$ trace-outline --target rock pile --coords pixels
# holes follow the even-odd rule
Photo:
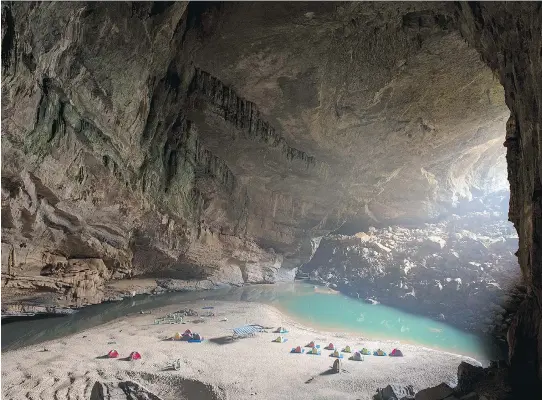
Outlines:
[[[336,288],[353,297],[379,302],[446,321],[467,330],[488,333],[492,333],[498,327],[496,334],[503,337],[510,321],[510,314],[523,297],[524,290],[520,284],[520,273],[514,253],[518,247],[518,239],[513,227],[506,219],[506,193],[476,200],[484,209],[466,206],[440,221],[417,227],[390,226],[378,229],[374,227],[352,236],[336,235],[323,239],[311,262],[304,266],[302,271],[309,274],[311,280]]]
[[[446,383],[442,383],[434,387],[423,389],[415,393],[412,386],[408,386],[404,387],[396,385],[389,385],[385,388],[379,389],[373,398],[376,400],[502,400],[510,398],[510,388],[507,383],[508,377],[508,368],[494,363],[491,364],[489,368],[484,368],[472,365],[463,361],[458,368],[458,378],[457,385],[450,386]]]

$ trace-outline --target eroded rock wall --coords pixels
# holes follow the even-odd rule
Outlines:
[[[178,70],[173,59],[181,46],[186,23],[186,3],[164,4],[157,3],[117,4],[67,3],[63,5],[29,3],[7,4],[2,5],[2,166],[2,276],[4,300],[39,297],[44,293],[57,293],[70,304],[80,305],[102,301],[107,280],[146,274],[160,275],[160,271],[171,269],[178,271],[179,278],[205,279],[233,284],[271,282],[281,278],[277,274],[283,256],[258,246],[247,234],[249,196],[227,165],[202,145],[196,126],[186,116],[189,94],[198,91],[201,80],[194,68]]]
[[[540,3],[521,4],[517,3],[461,3],[458,7],[458,18],[462,34],[477,48],[486,63],[497,73],[505,90],[506,102],[511,114],[507,124],[506,137],[508,172],[511,193],[509,217],[514,224],[519,236],[518,259],[528,291],[528,296],[520,307],[509,331],[510,358],[512,369],[512,376],[516,390],[523,390],[525,394],[540,393],[540,383],[542,379],[542,186],[542,137],[541,132],[542,110],[542,7]]]

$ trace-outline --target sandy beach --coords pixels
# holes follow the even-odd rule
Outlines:
[[[116,399],[114,392],[100,394],[95,385],[97,381],[114,388],[120,382],[134,381],[161,399],[195,399],[199,400],[224,399],[371,399],[377,388],[391,384],[412,384],[416,390],[446,382],[454,382],[457,375],[457,367],[462,360],[475,363],[474,359],[408,344],[386,341],[379,342],[369,341],[355,335],[320,331],[301,325],[271,306],[256,303],[211,301],[204,300],[155,309],[149,314],[130,315],[74,335],[17,350],[2,353],[2,399]],[[343,367],[346,371],[340,374],[330,374],[329,370],[335,359],[329,356],[330,351],[322,350],[322,355],[290,354],[290,349],[298,345],[303,346],[312,340],[324,347],[331,341],[341,350],[346,344],[355,349],[364,347],[375,349],[379,347],[388,352],[400,346],[405,356],[401,358],[366,356],[363,363],[344,359]],[[154,325],[154,319],[182,308],[192,308],[200,313],[213,312],[214,316],[204,318],[204,322],[192,323],[197,317],[185,317],[185,324],[167,325]],[[232,329],[250,323],[274,328],[250,338],[228,341]],[[206,338],[202,344],[167,340],[178,331],[182,333],[186,328],[201,334]],[[287,343],[272,343],[278,334],[271,332],[279,326],[284,326],[289,330]],[[143,359],[135,361],[122,360],[133,351],[138,351]],[[99,358],[115,348],[121,356],[117,359]],[[168,369],[168,363],[180,358],[181,370]],[[215,307],[204,311],[202,307]]]

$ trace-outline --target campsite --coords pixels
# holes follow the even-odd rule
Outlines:
[[[230,399],[292,399],[312,399],[316,390],[321,398],[371,399],[377,387],[386,387],[390,382],[413,384],[415,389],[434,386],[455,376],[458,364],[463,360],[475,361],[470,358],[397,341],[375,341],[350,333],[318,330],[301,324],[271,306],[257,303],[199,300],[182,306],[204,313],[203,307],[214,307],[214,314],[200,320],[200,316],[184,316],[181,323],[154,323],[161,317],[177,311],[180,306],[174,305],[153,309],[151,314],[133,314],[73,335],[4,353],[2,359],[5,374],[2,380],[3,392],[10,398],[20,398],[28,393],[33,398],[89,398],[94,381],[108,382],[112,380],[131,383],[163,399],[196,399],[207,400]],[[379,349],[390,355],[373,356]],[[334,366],[340,369],[341,373],[335,373]]]

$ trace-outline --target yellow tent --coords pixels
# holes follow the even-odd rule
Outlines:
[[[178,332],[177,331],[173,337],[173,340],[182,340],[182,335]]]

